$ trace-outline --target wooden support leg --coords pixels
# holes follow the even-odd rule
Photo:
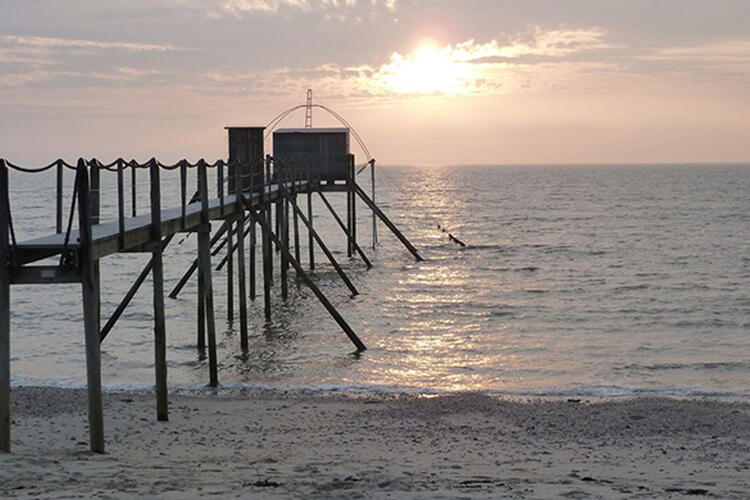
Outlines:
[[[250,226],[249,255],[249,290],[250,300],[254,302],[256,298],[256,225],[253,219],[249,222]]]
[[[293,231],[295,254],[295,259],[299,262],[301,261],[300,254],[300,247],[299,224],[299,219],[296,210],[293,210]],[[293,196],[294,203],[297,204],[297,197],[296,192]],[[297,272],[297,279],[299,279],[299,276]]]
[[[233,323],[234,315],[234,290],[233,281],[234,277],[233,254],[233,228],[234,224],[233,221],[229,221],[229,229],[227,233],[227,293],[227,320],[230,324]],[[241,238],[242,234],[238,234],[237,238]]]
[[[283,205],[282,204],[282,199],[279,195],[275,204],[276,209],[275,226],[275,234],[281,234],[281,225]],[[280,252],[280,243],[276,243],[276,252]]]
[[[11,396],[10,381],[10,280],[8,264],[9,260],[9,225],[10,217],[9,208],[8,169],[4,161],[0,159],[0,451],[11,452],[11,435],[10,400]]]
[[[346,256],[350,258],[354,255],[354,245],[351,243],[355,240],[353,238],[354,230],[354,224],[352,214],[352,192],[347,190],[346,195]]]
[[[77,171],[78,183],[78,206],[79,210],[80,246],[79,255],[81,274],[86,360],[88,395],[88,412],[90,443],[91,451],[102,453],[105,451],[103,420],[103,408],[101,388],[101,360],[99,336],[99,329],[97,323],[97,307],[94,274],[95,261],[93,255],[93,249],[91,233],[91,217],[89,201],[89,192],[88,173],[85,161],[81,159],[78,163]]]
[[[198,165],[201,206],[201,222],[198,231],[199,271],[203,275],[205,290],[205,304],[206,326],[208,341],[210,385],[215,388],[218,384],[218,365],[216,347],[216,337],[212,277],[210,243],[210,236],[211,228],[208,210],[208,196],[206,166],[205,162],[201,160]]]
[[[245,253],[244,250],[244,216],[237,218],[238,230],[237,234],[238,242],[238,257],[237,261],[238,267],[238,291],[240,315],[240,338],[242,351],[246,352],[248,348],[247,302],[246,287]]]
[[[199,266],[204,282],[205,291],[204,296],[206,323],[206,328],[208,340],[208,349],[210,382],[210,386],[215,387],[218,385],[218,375],[214,308],[210,255],[209,238],[210,227],[200,228],[198,235],[199,243]]]
[[[162,260],[160,182],[160,167],[154,160],[151,165],[151,229],[153,293],[154,327],[155,369],[157,409],[157,420],[162,421],[168,421],[168,416],[167,363],[166,358],[166,335],[164,293],[163,264]]]
[[[200,351],[204,351],[206,346],[206,334],[205,327],[206,329],[205,306],[205,280],[202,272],[198,271],[198,285],[197,322],[197,347]]]
[[[281,243],[288,252],[281,252],[280,257],[280,264],[281,294],[284,301],[288,300],[288,274],[289,264],[286,255],[288,254],[289,246],[289,206],[288,197],[285,192],[282,200],[281,221],[280,227],[281,231]]]
[[[313,241],[312,229],[308,229],[308,239],[309,261],[310,270],[314,270],[315,266],[314,246]],[[310,224],[310,228],[314,227],[313,226],[313,216],[312,193],[312,187],[309,187],[310,191],[308,191],[307,196],[307,205],[308,219]]]
[[[271,241],[269,232],[271,223],[270,218],[270,205],[266,204],[265,223],[261,225],[262,237],[263,266],[264,296],[264,312],[266,321],[270,321],[271,317],[271,305],[270,290],[272,279],[272,254]]]

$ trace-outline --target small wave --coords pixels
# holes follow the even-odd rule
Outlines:
[[[660,363],[645,365],[633,363],[617,368],[613,368],[617,371],[632,370],[659,371],[670,370],[681,370],[685,369],[700,370],[731,370],[746,371],[750,370],[750,362],[700,362],[698,363]]]

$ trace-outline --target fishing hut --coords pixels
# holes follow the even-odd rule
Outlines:
[[[52,286],[61,283],[81,283],[88,395],[88,418],[91,450],[102,453],[105,448],[102,401],[100,344],[114,331],[118,320],[148,277],[152,275],[156,409],[158,420],[168,421],[167,361],[163,254],[178,233],[195,234],[198,241],[196,258],[168,295],[175,298],[197,273],[196,347],[208,354],[209,386],[219,385],[212,272],[226,270],[229,320],[236,316],[234,301],[238,301],[241,349],[248,351],[248,314],[262,314],[271,319],[271,287],[276,276],[280,280],[281,300],[287,300],[289,267],[304,282],[360,353],[367,348],[306,270],[299,240],[306,233],[308,240],[307,269],[315,268],[315,246],[320,249],[353,296],[359,293],[313,225],[313,197],[318,195],[346,237],[349,257],[356,253],[369,269],[373,265],[357,241],[356,204],[358,198],[385,224],[417,260],[422,260],[416,249],[356,182],[357,166],[349,148],[351,127],[332,129],[288,129],[275,131],[273,155],[265,154],[264,141],[270,131],[265,127],[228,127],[228,160],[164,163],[154,158],[144,162],[120,158],[105,164],[96,159],[79,159],[73,164],[58,160],[39,168],[22,167],[0,158],[0,450],[8,452],[11,447],[10,383],[11,285],[39,285],[43,293],[54,293]],[[11,207],[9,170],[28,175],[55,175],[54,226],[46,236],[21,241],[15,231],[24,224],[24,213]],[[131,287],[102,326],[100,266],[106,266],[106,257],[114,253],[148,253],[151,259],[133,279]],[[101,214],[101,182],[113,182],[116,186],[115,214]],[[162,202],[162,173],[171,171],[170,182],[179,182],[178,199]],[[148,175],[149,203],[144,207],[137,207],[136,177]],[[334,209],[326,195],[342,191],[347,197],[345,221]],[[257,273],[263,277],[263,313],[254,311]],[[64,176],[74,175],[72,192],[65,193]],[[227,253],[215,269],[212,259],[223,247]],[[197,189],[190,195],[187,179],[194,178]],[[209,170],[215,175],[216,188],[209,187]],[[369,159],[359,171],[369,166],[374,176],[374,160]],[[262,268],[256,272],[259,257]],[[312,108],[308,93],[308,111]]]

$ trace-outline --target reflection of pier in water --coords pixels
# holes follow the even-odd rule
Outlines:
[[[10,286],[14,284],[36,284],[81,283],[86,353],[90,444],[93,451],[104,452],[100,344],[111,331],[141,285],[152,275],[157,419],[168,420],[166,337],[162,254],[176,234],[195,232],[198,238],[198,256],[169,295],[174,298],[197,270],[198,280],[197,347],[208,353],[210,386],[218,386],[218,379],[211,257],[226,246],[227,254],[218,267],[227,269],[228,315],[234,318],[234,279],[239,301],[240,341],[243,352],[248,350],[247,300],[256,300],[256,230],[260,230],[264,310],[265,318],[270,320],[274,254],[278,254],[281,298],[287,300],[289,267],[293,267],[297,277],[306,284],[360,352],[367,348],[303,268],[300,252],[300,221],[308,234],[309,268],[315,268],[314,243],[319,247],[353,295],[359,293],[313,226],[312,196],[319,196],[347,237],[347,256],[358,254],[369,269],[372,265],[357,240],[356,215],[357,196],[399,239],[417,260],[422,260],[417,251],[356,182],[355,157],[348,152],[348,129],[332,129],[339,134],[347,134],[344,154],[324,153],[336,161],[324,161],[294,147],[296,138],[309,145],[318,131],[321,138],[332,133],[330,128],[283,131],[291,141],[281,155],[264,156],[262,127],[250,128],[229,128],[229,160],[212,163],[183,161],[167,166],[153,159],[143,164],[119,159],[107,166],[96,160],[79,159],[75,167],[60,160],[39,169],[26,169],[0,159],[0,450],[10,451]],[[9,168],[30,174],[55,169],[57,176],[56,232],[48,236],[17,242],[13,226],[23,223],[18,214],[12,214],[9,198]],[[150,252],[151,257],[103,328],[101,324],[99,267],[104,256],[128,252]],[[100,222],[100,181],[103,171],[117,175],[117,219]],[[180,205],[162,209],[161,171],[179,171]],[[142,169],[149,172],[150,205],[144,214],[138,215],[136,204],[136,175]],[[76,172],[68,220],[64,220],[63,176],[66,168]],[[326,191],[346,193],[346,221],[342,220],[325,196]],[[208,170],[216,171],[217,197],[209,197]],[[188,173],[196,176],[198,189],[191,198],[187,198]],[[129,170],[131,187],[129,214],[126,210],[125,175]],[[222,222],[212,236],[211,220]],[[306,210],[301,209],[298,198],[307,197]],[[49,259],[60,259],[55,265],[43,264]],[[72,227],[76,217],[79,227]],[[374,160],[369,161],[374,173]]]

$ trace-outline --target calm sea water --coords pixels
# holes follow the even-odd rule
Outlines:
[[[225,272],[215,273],[221,384],[294,388],[402,391],[443,391],[478,390],[512,394],[613,395],[652,393],[750,397],[750,166],[706,165],[608,166],[386,167],[379,172],[378,202],[428,259],[418,264],[381,225],[377,250],[369,248],[371,217],[359,203],[359,236],[376,267],[368,272],[359,260],[346,258],[345,239],[318,200],[315,222],[362,294],[353,300],[320,251],[314,278],[369,347],[361,357],[351,356],[352,346],[307,288],[292,284],[289,302],[281,302],[278,285],[273,289],[273,322],[264,323],[261,299],[250,306],[250,354],[244,359],[239,348],[238,321],[227,322]],[[15,385],[82,386],[85,380],[80,288],[72,284],[49,287],[12,287],[12,372]],[[153,380],[151,293],[148,281],[103,345],[103,381],[107,387],[150,387]],[[172,387],[203,387],[208,381],[207,361],[196,351],[196,288],[193,280],[177,300],[167,299],[169,379]],[[18,237],[46,234],[54,227],[53,177],[12,175],[12,200]],[[149,256],[140,253],[110,256],[103,261],[103,317],[107,318]],[[174,242],[165,255],[167,293],[196,254],[193,235],[179,245]],[[114,178],[104,176],[104,218],[114,216]],[[468,244],[464,249],[452,243],[437,223]],[[140,207],[147,206],[148,188],[142,185]],[[330,195],[341,210],[344,196]]]

